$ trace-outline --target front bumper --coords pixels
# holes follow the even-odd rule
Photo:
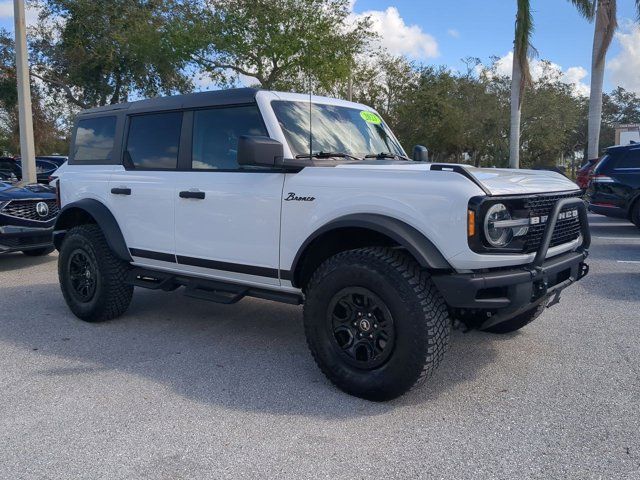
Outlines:
[[[14,226],[10,224],[5,226],[0,226],[0,254],[17,251],[22,251],[48,247],[53,246],[53,226],[43,228]]]
[[[555,294],[557,299],[563,289],[584,277],[589,271],[588,265],[583,261],[587,258],[591,239],[588,227],[587,212],[585,204],[581,199],[559,199],[548,219],[543,238],[533,263],[514,268],[501,268],[462,274],[437,274],[432,276],[433,280],[449,307],[462,317],[468,316],[485,318],[479,328],[487,328],[512,318],[542,303]],[[546,257],[559,213],[562,209],[574,204],[578,207],[583,243],[576,251],[570,252],[548,259]]]

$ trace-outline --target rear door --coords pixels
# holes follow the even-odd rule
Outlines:
[[[125,133],[125,144],[123,148],[123,164],[117,167],[112,174],[109,186],[110,197],[110,208],[117,220],[132,255],[137,264],[151,266],[175,267],[174,212],[174,183],[180,150],[180,141],[183,124],[183,113],[179,111],[140,114],[128,117]]]
[[[175,231],[177,260],[181,270],[231,281],[272,285],[279,284],[279,257],[280,213],[284,174],[267,168],[250,167],[240,168],[237,162],[237,144],[240,135],[269,135],[256,104],[248,105],[217,107],[190,112],[191,122],[188,162],[176,175],[175,212]]]

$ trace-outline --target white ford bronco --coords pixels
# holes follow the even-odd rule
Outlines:
[[[248,296],[304,306],[304,325],[309,347],[319,367],[336,386],[353,395],[381,401],[399,396],[433,374],[447,349],[452,322],[496,333],[512,332],[526,325],[559,298],[560,291],[589,272],[585,260],[590,241],[585,207],[576,184],[553,172],[475,168],[461,165],[428,163],[424,146],[414,148],[411,160],[380,116],[367,106],[329,98],[249,89],[237,89],[139,101],[83,111],[76,120],[68,165],[57,181],[61,211],[54,229],[54,242],[59,252],[59,277],[63,295],[71,311],[82,320],[94,322],[115,318],[126,312],[135,286],[169,292],[183,286],[186,295],[229,304]]]

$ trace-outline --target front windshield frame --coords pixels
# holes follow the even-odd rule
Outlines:
[[[285,140],[293,157],[303,157],[315,154],[330,152],[338,152],[364,159],[364,155],[377,155],[383,153],[387,153],[401,157],[406,157],[406,153],[392,131],[384,121],[375,111],[354,105],[344,105],[320,102],[315,101],[311,102],[311,132],[309,132],[309,101],[299,100],[275,99],[270,101],[270,106]],[[355,125],[356,130],[344,131],[340,134],[336,130],[336,121],[323,129],[322,122],[328,119],[328,115],[339,116],[334,120],[342,120],[349,129]],[[369,112],[380,120],[376,123],[368,122],[362,117],[361,112]],[[325,139],[318,138],[317,132],[324,133]],[[289,108],[288,117],[284,117],[284,108]],[[309,147],[310,133],[312,137],[312,151]],[[344,137],[350,136],[351,140],[347,141]],[[356,145],[358,140],[361,145]],[[367,143],[366,147],[362,142]],[[297,108],[298,112],[293,111]]]

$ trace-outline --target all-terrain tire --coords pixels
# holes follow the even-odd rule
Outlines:
[[[379,247],[373,247],[347,251],[336,255],[324,262],[313,275],[308,284],[304,309],[304,325],[308,345],[315,360],[321,370],[332,383],[345,392],[363,398],[376,401],[384,401],[398,397],[426,380],[437,369],[448,347],[451,326],[446,305],[427,272],[403,251]],[[383,350],[378,359],[374,357],[367,368],[348,356],[344,346],[340,346],[334,329],[335,313],[331,308],[343,292],[352,292],[368,292],[391,317],[393,328],[393,344],[385,342],[385,348],[392,346],[391,350]],[[344,315],[350,325],[356,325],[356,316],[362,312]],[[384,364],[376,365],[383,358]]]
[[[126,311],[132,299],[133,286],[126,283],[126,276],[130,267],[128,263],[116,257],[109,247],[100,228],[94,224],[85,224],[70,229],[65,236],[59,253],[58,272],[61,289],[67,305],[78,318],[88,322],[100,322],[118,317]],[[78,264],[82,265],[82,259],[88,266],[78,274]],[[95,277],[90,285],[88,281],[90,276]],[[87,270],[87,282],[84,282],[84,274]]]
[[[54,251],[56,249],[53,247],[42,247],[44,248],[40,248],[27,250],[22,251],[23,254],[27,256],[34,257],[44,256],[48,255]]]
[[[496,334],[507,334],[518,330],[526,326],[540,316],[545,310],[547,302],[542,302],[541,304],[506,321],[490,327],[481,330],[483,331]]]

